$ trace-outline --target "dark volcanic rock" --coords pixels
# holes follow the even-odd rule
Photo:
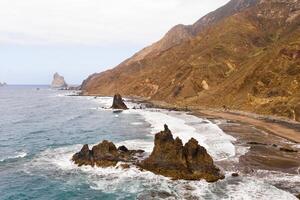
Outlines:
[[[247,144],[252,145],[264,145],[264,146],[268,144],[257,142],[247,142]]]
[[[237,173],[232,173],[232,177],[238,177],[240,175]]]
[[[122,146],[117,149],[115,145],[111,142],[105,140],[100,143],[96,145],[90,151],[87,144],[83,146],[83,147],[80,152],[77,153],[73,155],[72,159],[75,163],[76,164],[80,166],[84,165],[88,165],[102,167],[106,167],[115,166],[119,161],[126,162],[134,162],[138,159],[135,157],[140,155],[145,151],[141,150],[129,150],[124,146]]]
[[[128,109],[122,98],[120,94],[115,94],[113,100],[113,104],[111,108],[116,109],[121,109],[125,110]]]
[[[295,152],[299,152],[295,149],[293,149],[289,147],[280,147],[279,149],[280,151],[289,152],[293,152],[291,153]]]
[[[128,150],[124,145],[119,147],[118,148],[119,151],[128,152]]]
[[[140,167],[146,170],[152,171],[152,172],[176,179],[194,180],[205,179],[209,182],[213,182],[218,180],[224,178],[219,169],[214,165],[213,160],[204,147],[200,146],[197,141],[193,138],[187,143],[183,147],[182,141],[178,138],[174,139],[171,132],[165,124],[165,130],[160,132],[155,135],[155,145],[153,151],[150,156],[139,164]]]

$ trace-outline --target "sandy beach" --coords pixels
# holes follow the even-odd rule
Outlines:
[[[289,140],[293,142],[300,143],[300,123],[291,121],[289,122],[281,120],[280,119],[271,121],[266,118],[264,119],[260,119],[236,113],[218,111],[206,110],[195,110],[196,115],[202,115],[215,117],[245,123],[250,124],[258,128],[266,131],[270,133]]]

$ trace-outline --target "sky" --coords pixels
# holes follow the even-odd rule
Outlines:
[[[196,22],[199,18],[225,4],[229,0],[212,0],[208,1],[198,0],[0,0],[0,82],[6,82],[10,84],[50,84],[54,73],[57,72],[64,76],[67,82],[71,84],[79,84],[90,74],[112,68],[141,49],[160,39],[169,29],[178,24],[191,24]]]

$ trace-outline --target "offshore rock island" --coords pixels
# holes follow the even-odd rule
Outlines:
[[[172,134],[167,125],[165,125],[164,130],[155,135],[154,148],[150,156],[140,162],[138,158],[142,158],[144,151],[142,150],[128,150],[125,146],[121,146],[118,148],[111,142],[105,140],[99,144],[95,146],[90,150],[87,144],[82,147],[81,151],[73,155],[72,159],[77,166],[87,165],[101,167],[111,167],[116,166],[118,162],[123,162],[135,165],[142,169],[174,179],[195,180],[199,180],[204,179],[209,182],[213,182],[224,178],[219,169],[214,165],[213,160],[204,147],[200,146],[196,140],[192,138],[183,146],[182,141],[178,138],[174,139]],[[123,165],[124,166],[129,167],[129,165]]]
[[[225,177],[221,174],[219,169],[214,165],[213,160],[209,154],[207,153],[206,149],[198,144],[198,141],[192,138],[183,146],[181,139],[178,138],[174,139],[172,134],[167,125],[165,125],[164,130],[160,132],[155,135],[155,145],[153,150],[150,156],[138,165],[142,168],[164,176],[171,177],[174,179],[197,180],[204,179],[209,182],[214,182]]]
[[[112,109],[116,109],[127,110],[128,108],[124,102],[124,100],[123,100],[121,95],[119,94],[115,94],[113,98],[113,103],[111,107]]]
[[[53,80],[51,86],[51,88],[62,89],[64,89],[68,87],[68,85],[65,81],[64,77],[60,75],[56,72],[53,76]]]

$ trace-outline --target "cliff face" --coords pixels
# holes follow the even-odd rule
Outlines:
[[[169,31],[163,39],[138,53],[115,68],[89,77],[82,85],[85,94],[113,95],[115,93],[120,93],[127,96],[140,96],[155,100],[160,100],[179,105],[218,107],[226,106],[233,109],[239,109],[258,113],[278,115],[296,119],[298,111],[297,106],[300,99],[300,0],[232,0],[226,5],[202,18],[194,24],[190,26],[179,25]]]
[[[51,86],[53,88],[64,88],[68,87],[67,83],[65,82],[64,77],[60,75],[57,73],[55,73],[53,77],[53,80]]]

